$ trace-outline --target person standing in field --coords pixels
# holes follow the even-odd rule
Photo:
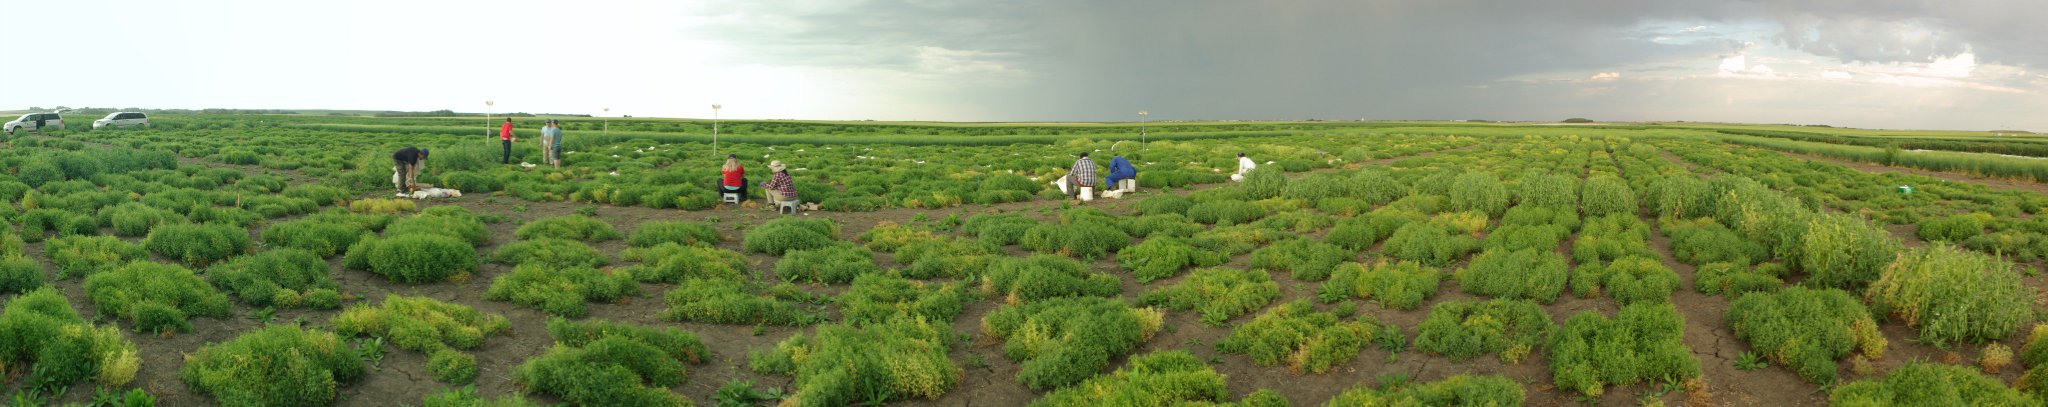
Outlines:
[[[794,186],[793,179],[788,173],[784,164],[777,160],[770,163],[768,167],[773,175],[770,181],[763,185],[764,191],[771,204],[777,204],[788,201],[793,201],[797,199],[796,191]]]
[[[742,201],[747,199],[745,186],[747,182],[745,175],[745,169],[737,159],[735,154],[729,154],[721,169],[722,178],[718,189],[719,193],[737,193]]]
[[[561,139],[563,134],[563,130],[557,119],[551,119],[553,132],[544,136],[547,140],[548,146],[546,150],[548,159],[555,168],[561,167],[561,159],[563,148]]]
[[[1234,181],[1242,181],[1252,171],[1256,169],[1257,165],[1253,160],[1247,157],[1245,153],[1241,152],[1237,154],[1238,162],[1238,171],[1230,178]]]
[[[503,155],[502,164],[509,164],[510,155],[512,147],[512,143],[516,142],[513,131],[514,126],[512,119],[508,117],[505,121],[501,128],[501,143],[503,147]]]
[[[392,156],[394,163],[394,183],[399,193],[408,193],[417,187],[416,180],[431,151],[408,146],[397,150]]]
[[[1136,169],[1127,159],[1120,155],[1115,155],[1112,160],[1106,182],[1111,187],[1128,192],[1135,191],[1135,187],[1129,188],[1122,188],[1119,183],[1125,181],[1130,181],[1135,182]]]
[[[1088,156],[1088,153],[1082,152],[1077,160],[1072,166],[1068,175],[1068,182],[1071,188],[1067,189],[1070,194],[1078,194],[1080,188],[1087,187],[1092,188],[1096,186],[1097,181],[1096,166]]]

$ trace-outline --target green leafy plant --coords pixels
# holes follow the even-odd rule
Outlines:
[[[1491,216],[1498,216],[1507,210],[1510,197],[1507,189],[1494,174],[1482,172],[1467,172],[1454,178],[1450,187],[1448,209],[1452,211],[1476,211]]]
[[[1530,299],[1545,303],[1553,302],[1566,285],[1567,271],[1566,259],[1552,250],[1526,249],[1512,251],[1498,249],[1483,252],[1472,260],[1466,268],[1458,271],[1454,275],[1465,292],[1499,298]]]
[[[533,264],[557,268],[586,267],[602,267],[608,263],[606,256],[583,242],[573,240],[543,237],[504,244],[500,246],[492,257],[494,262],[510,265]]]
[[[1866,358],[1874,360],[1883,356],[1887,343],[1867,309],[1854,296],[1837,289],[1812,289],[1801,287],[1791,287],[1777,292],[1744,295],[1732,303],[1727,312],[1727,321],[1739,339],[1746,340],[1773,362],[1791,369],[1810,382],[1824,384],[1834,382],[1837,362],[1853,352],[1859,352]]]
[[[1220,265],[1229,259],[1220,253],[1197,248],[1184,239],[1175,237],[1166,236],[1150,238],[1139,244],[1126,247],[1118,252],[1116,256],[1123,268],[1130,271],[1140,284],[1177,275],[1183,270],[1191,266],[1210,267]]]
[[[338,336],[328,332],[302,329],[294,326],[276,325],[242,335],[228,342],[205,346],[189,357],[180,373],[180,378],[199,393],[212,396],[225,406],[267,406],[328,404],[335,400],[338,386],[360,380],[364,375],[364,363],[354,350],[344,345]]]
[[[1056,254],[1088,260],[1103,258],[1125,247],[1131,239],[1130,235],[1108,222],[1092,221],[1080,221],[1071,223],[1054,224],[1050,223],[1037,225],[1027,230],[1019,242],[1024,249],[1046,254]]]
[[[247,230],[233,226],[218,224],[171,224],[161,226],[152,230],[143,242],[144,247],[159,255],[178,260],[190,265],[201,266],[220,261],[247,251],[251,245]]]
[[[1568,319],[1561,330],[1549,339],[1550,363],[1555,382],[1560,388],[1576,391],[1585,396],[1597,398],[1604,394],[1606,385],[1627,385],[1645,381],[1676,382],[1699,376],[1699,363],[1682,341],[1684,319],[1671,304],[1639,303],[1625,306],[1612,318],[1590,311],[1581,312]]]
[[[1424,351],[1447,356],[1455,360],[1464,360],[1482,355],[1498,353],[1504,363],[1518,363],[1531,355],[1544,338],[1555,328],[1549,317],[1536,303],[1525,300],[1496,299],[1488,301],[1446,301],[1433,306],[1429,314],[1421,324],[1414,342],[1415,347]]]
[[[1332,277],[1320,286],[1317,293],[1319,299],[1327,303],[1354,297],[1373,300],[1385,307],[1394,309],[1411,310],[1419,306],[1421,302],[1435,295],[1443,276],[1440,271],[1411,262],[1389,262],[1382,260],[1369,266],[1358,263],[1347,263],[1337,266]]]
[[[665,294],[664,299],[669,308],[661,315],[666,320],[745,325],[771,325],[794,326],[806,325],[820,321],[822,317],[800,305],[811,300],[811,296],[786,283],[765,291],[737,278],[690,277],[680,281],[676,288]]]
[[[1355,387],[1340,394],[1328,402],[1327,406],[1404,406],[1409,405],[1424,406],[1428,405],[1503,406],[1522,405],[1525,401],[1526,395],[1521,384],[1513,379],[1498,375],[1473,375],[1459,374],[1438,381],[1423,383],[1385,383],[1379,388],[1364,386]]]
[[[1760,270],[1770,269],[1764,265],[1753,269],[1732,263],[1709,263],[1697,267],[1695,277],[1695,289],[1703,294],[1716,295],[1724,295],[1731,298],[1738,298],[1748,292],[1769,292],[1779,290],[1784,284],[1779,277]]]
[[[1203,322],[1212,326],[1220,326],[1229,319],[1252,312],[1280,297],[1279,285],[1271,280],[1267,273],[1229,268],[1205,268],[1196,270],[1184,279],[1170,287],[1163,287],[1146,293],[1139,297],[1139,303],[1149,305],[1162,305],[1174,309],[1195,311],[1199,313]]]
[[[983,241],[997,246],[1015,244],[1021,241],[1026,232],[1039,224],[1038,220],[1014,212],[1004,214],[985,214],[968,218],[963,224],[961,230],[977,237]]]
[[[746,251],[776,255],[782,255],[790,251],[819,249],[834,245],[837,241],[838,226],[827,220],[817,220],[793,218],[783,218],[770,221],[747,231],[744,236],[742,246]]]
[[[229,316],[228,298],[188,269],[179,266],[139,261],[113,270],[92,275],[85,280],[85,291],[102,315],[126,319],[135,324],[138,330],[152,332],[170,331],[185,332],[191,329],[188,317],[206,316],[221,318]]]
[[[675,243],[683,245],[710,245],[721,241],[721,236],[713,226],[704,223],[685,221],[652,221],[639,224],[628,239],[628,244],[633,247],[652,247],[667,243]]]
[[[797,406],[837,406],[864,403],[878,403],[914,397],[936,398],[958,385],[964,372],[946,356],[953,335],[949,324],[916,318],[895,318],[885,322],[856,325],[821,325],[813,335],[796,335],[779,343],[772,349],[754,352],[749,355],[749,365],[755,372],[795,376],[792,385],[797,389],[782,403]]]
[[[1222,352],[1247,354],[1256,365],[1269,366],[1284,363],[1292,372],[1325,373],[1335,366],[1354,359],[1373,334],[1382,330],[1380,323],[1368,317],[1360,320],[1347,322],[1332,313],[1315,311],[1309,302],[1304,300],[1283,304],[1236,328],[1216,347]]]
[[[1884,377],[1861,380],[1834,388],[1829,394],[1829,403],[1837,405],[2037,405],[2040,401],[2009,387],[1996,378],[1984,376],[1969,368],[1951,365],[1921,362],[1907,364],[1894,369]]]
[[[472,246],[482,246],[490,241],[490,232],[478,216],[458,206],[437,206],[428,209],[414,216],[394,220],[384,229],[384,234],[387,238],[418,234],[439,235],[455,238]]]
[[[1879,278],[1881,273],[1901,253],[1901,243],[1887,231],[1852,215],[1834,214],[1824,214],[1813,217],[1801,240],[1802,248],[1798,263],[1799,269],[1809,274],[1808,283],[1848,289],[1859,289]]]
[[[79,276],[86,276],[144,258],[148,253],[142,246],[125,242],[115,237],[103,236],[69,236],[49,241],[44,248],[45,254],[58,269],[58,278],[69,278]]]
[[[1385,254],[1398,259],[1419,262],[1429,266],[1441,267],[1450,265],[1457,259],[1479,248],[1479,242],[1470,236],[1456,233],[1452,228],[1432,222],[1413,222],[1400,226],[1385,242],[1381,251]]]
[[[0,257],[0,293],[9,294],[22,293],[43,286],[45,282],[44,271],[40,264],[34,260],[18,254],[12,254],[5,257]]]
[[[951,320],[960,313],[967,293],[966,283],[938,284],[906,279],[899,275],[878,273],[861,275],[853,280],[850,289],[839,295],[836,301],[841,307],[841,313],[847,321],[856,323],[885,321],[897,317],[921,317],[928,320],[940,321]]]
[[[401,348],[430,354],[445,349],[477,350],[486,338],[510,330],[510,322],[503,316],[483,313],[465,305],[446,303],[426,297],[409,297],[388,294],[379,305],[358,304],[337,314],[329,321],[336,333],[346,336],[370,336],[390,339]]]
[[[686,380],[686,363],[700,363],[704,354],[703,343],[691,333],[673,328],[659,329],[602,321],[578,322],[555,319],[548,324],[548,330],[556,340],[555,346],[543,354],[527,360],[513,371],[514,381],[532,392],[554,395],[568,402],[587,405],[687,405],[688,400],[665,389]]]
[[[1604,293],[1622,305],[1644,302],[1667,302],[1680,283],[1678,275],[1658,260],[1645,257],[1631,256],[1622,258],[1603,264],[1598,263],[1582,265],[1572,274],[1571,281],[1573,291],[1581,297],[1590,298]]]
[[[1864,293],[1873,313],[1896,318],[1919,330],[1919,340],[1941,346],[1956,343],[1979,343],[2003,338],[2033,320],[2030,305],[2036,293],[2022,284],[2011,263],[1984,254],[1964,251],[1944,243],[1903,252]]]
[[[628,274],[640,282],[678,283],[690,278],[742,279],[748,274],[748,264],[743,254],[729,250],[706,246],[684,245],[671,242],[645,248],[629,248],[621,253],[621,258],[627,261],[638,261],[638,264],[621,268],[619,273]]]
[[[366,229],[358,225],[315,219],[304,219],[273,225],[263,231],[261,239],[267,246],[303,249],[323,258],[339,254],[359,240],[367,233]]]
[[[415,233],[386,238],[365,238],[351,246],[344,257],[344,264],[347,268],[370,271],[396,282],[411,284],[429,283],[447,281],[454,278],[464,278],[476,270],[480,261],[474,247],[458,238],[437,234]]]
[[[610,302],[639,292],[638,283],[629,275],[586,267],[556,268],[532,264],[516,266],[512,271],[497,278],[485,293],[486,300],[506,301],[539,309],[553,315],[573,317],[588,315],[587,302]]]
[[[872,252],[867,248],[849,243],[839,243],[815,249],[797,250],[789,251],[775,266],[776,275],[786,281],[805,281],[817,284],[842,284],[853,281],[858,276],[882,272],[881,268],[875,263]]]
[[[1128,365],[1108,375],[1099,375],[1075,385],[1051,392],[1032,404],[1040,406],[1086,406],[1107,405],[1130,406],[1164,406],[1188,403],[1213,403],[1226,401],[1228,396],[1225,377],[1185,350],[1168,350],[1132,357]]]
[[[1187,210],[1186,215],[1193,221],[1205,224],[1224,225],[1230,225],[1248,223],[1258,220],[1268,215],[1266,209],[1251,202],[1236,200],[1222,200],[1196,203]]]
[[[1024,258],[1004,258],[995,262],[986,273],[982,274],[979,287],[987,298],[1002,298],[1004,303],[1011,304],[1048,298],[1080,296],[1110,297],[1122,293],[1122,281],[1113,276],[1092,271],[1086,265],[1068,258],[1048,255],[1038,255]]]
[[[315,291],[323,290],[338,295],[338,285],[334,282],[326,261],[308,251],[298,249],[284,248],[241,257],[208,269],[206,279],[212,285],[226,289],[244,302],[254,306],[270,306],[285,308],[301,305]],[[308,305],[329,305],[325,304],[303,304]]]
[[[583,215],[566,215],[539,219],[523,225],[514,232],[515,236],[522,240],[542,238],[552,238],[596,242],[620,239],[624,236],[610,225],[598,219]]]
[[[1006,356],[1022,365],[1018,380],[1035,389],[1050,389],[1073,384],[1099,373],[1109,365],[1109,359],[1129,353],[1163,327],[1163,316],[1157,309],[1133,307],[1121,300],[1092,297],[1070,297],[1050,299],[1027,304],[1003,306],[982,319],[982,330],[984,334],[1004,341],[1003,349]]]
[[[136,345],[128,340],[114,326],[94,326],[75,312],[70,304],[58,290],[46,287],[29,291],[7,301],[4,312],[0,312],[0,363],[27,372],[24,388],[38,388],[59,387],[86,380],[95,380],[104,386],[120,386],[129,383],[138,372],[141,362]]]
[[[1589,218],[1615,214],[1634,216],[1638,211],[1638,202],[1636,196],[1625,181],[1612,177],[1590,177],[1581,187],[1581,211]]]
[[[1252,268],[1266,270],[1289,270],[1293,278],[1304,281],[1322,281],[1328,278],[1338,265],[1351,259],[1354,253],[1334,245],[1311,239],[1297,238],[1278,242],[1272,245],[1253,251],[1249,263]]]

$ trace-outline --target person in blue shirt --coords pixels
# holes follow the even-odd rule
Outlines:
[[[1112,188],[1128,191],[1134,191],[1136,188],[1124,188],[1119,183],[1120,181],[1127,180],[1135,181],[1136,170],[1128,160],[1120,155],[1115,156],[1110,164],[1109,173],[1106,179],[1108,185]]]

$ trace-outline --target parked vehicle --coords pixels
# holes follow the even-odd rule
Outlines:
[[[40,131],[44,129],[62,130],[66,127],[59,113],[28,113],[13,121],[8,122],[3,125],[5,133],[11,135],[18,131],[24,130],[33,131]]]
[[[104,118],[96,120],[92,123],[92,129],[98,129],[108,127],[123,127],[138,126],[147,127],[150,125],[148,116],[144,113],[138,112],[118,112],[110,114]]]

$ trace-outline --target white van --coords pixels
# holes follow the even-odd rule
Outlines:
[[[98,129],[108,127],[123,127],[136,126],[149,127],[149,119],[145,113],[137,112],[117,112],[110,114],[104,118],[96,120],[92,123],[92,129]]]
[[[21,130],[37,131],[43,129],[62,130],[65,126],[59,113],[28,113],[17,119],[6,123],[0,127],[4,127],[4,132],[9,135]]]

